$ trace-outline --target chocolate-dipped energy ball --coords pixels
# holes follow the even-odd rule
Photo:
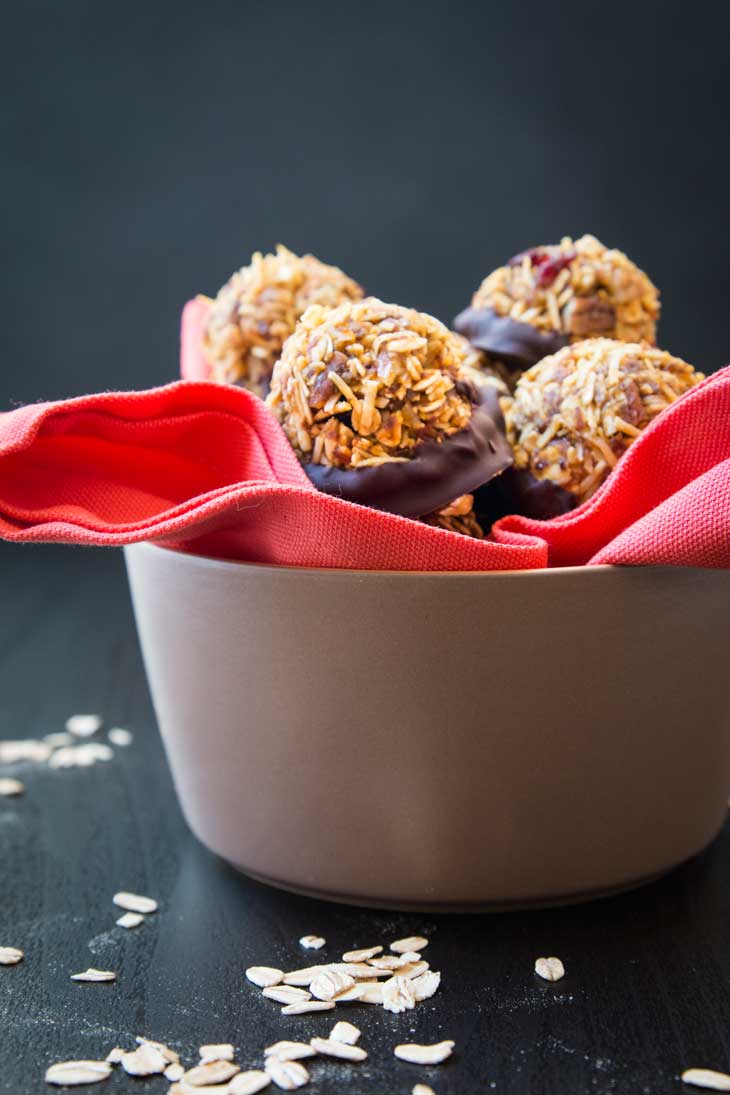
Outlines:
[[[519,254],[488,275],[474,295],[471,306],[455,318],[455,328],[488,355],[490,367],[517,374],[567,344],[594,337],[654,343],[660,308],[658,292],[647,276],[621,251],[607,248],[593,236],[586,235],[574,241],[566,236],[558,245],[540,246]]]
[[[275,367],[267,403],[280,422],[313,483],[321,489],[354,502],[410,517],[434,516],[433,522],[451,528],[470,525],[471,499],[463,497],[513,463],[505,436],[462,367],[471,349],[435,318],[408,308],[371,299],[344,303],[332,311],[315,304],[306,311]]]
[[[302,313],[313,303],[332,308],[345,300],[357,300],[363,296],[363,289],[337,267],[324,264],[312,255],[298,256],[279,244],[275,254],[254,253],[250,263],[234,273],[212,302],[203,338],[203,350],[211,367],[212,379],[218,382],[240,385],[263,397],[268,391],[271,373],[285,341],[293,331]]]
[[[640,433],[662,411],[704,377],[689,364],[646,343],[627,343],[596,337],[567,347],[544,359],[520,377],[513,396],[503,401],[507,432],[514,451],[516,474],[523,470],[540,482],[547,482],[571,495],[578,504],[592,495]]]

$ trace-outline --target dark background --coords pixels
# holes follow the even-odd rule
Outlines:
[[[449,321],[488,270],[527,245],[589,231],[628,252],[661,286],[665,310],[659,343],[707,371],[730,361],[728,334],[727,38],[718,3],[471,3],[425,4],[378,0],[367,4],[156,0],[121,4],[96,0],[33,1],[4,7],[0,50],[3,246],[0,406],[103,389],[153,386],[176,376],[179,307],[197,291],[212,293],[256,249],[270,249],[279,241],[337,263],[382,298],[414,304]]]

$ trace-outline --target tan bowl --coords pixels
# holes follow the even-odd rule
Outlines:
[[[637,885],[696,855],[715,835],[725,819],[730,781],[730,700],[727,633],[730,616],[730,572],[691,569],[598,567],[498,573],[418,573],[293,569],[225,562],[145,545],[125,549],[133,600],[153,700],[183,810],[192,829],[207,846],[244,872],[280,887],[351,903],[445,910],[569,902]]]

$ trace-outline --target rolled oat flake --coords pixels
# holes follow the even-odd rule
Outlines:
[[[730,1091],[730,1074],[719,1072],[714,1070],[702,1068],[691,1068],[683,1072],[680,1079],[686,1084],[711,1090],[726,1091]]]

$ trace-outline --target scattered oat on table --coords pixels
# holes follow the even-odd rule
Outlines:
[[[24,957],[24,952],[18,948],[6,946],[0,946],[0,965],[14,965],[20,962]]]
[[[421,1002],[433,996],[439,987],[441,978],[440,972],[429,970],[411,981],[411,985],[417,1002]]]
[[[429,970],[429,963],[423,960],[411,962],[405,964],[394,971],[394,976],[403,977],[409,979],[415,979]]]
[[[318,999],[324,1001],[331,1000],[355,986],[355,981],[353,976],[333,970],[328,970],[320,973],[313,979],[310,985],[311,994]]]
[[[180,1080],[184,1074],[185,1070],[181,1064],[177,1063],[171,1063],[164,1070],[163,1074],[166,1079],[172,1083]]]
[[[144,916],[138,913],[132,912],[127,912],[116,920],[116,925],[126,929],[132,929],[137,927],[144,922]]]
[[[115,905],[125,910],[146,915],[156,912],[158,908],[158,904],[154,899],[144,896],[122,891],[115,894],[112,900]]]
[[[25,790],[24,784],[19,780],[12,778],[0,778],[0,796],[11,797],[22,795]]]
[[[298,1015],[334,1009],[336,1005],[334,1001],[330,1001],[310,1000],[285,1006],[281,1010],[282,1014],[287,1015]]]
[[[455,1044],[454,1040],[445,1040],[441,1042],[429,1045],[409,1044],[402,1044],[395,1046],[394,1055],[401,1060],[411,1063],[428,1065],[441,1063],[451,1056]]]
[[[82,982],[112,982],[116,980],[117,974],[113,971],[95,969],[90,967],[87,970],[70,976],[72,980]]]
[[[413,1087],[412,1091],[412,1095],[435,1095],[435,1093],[431,1087],[425,1084],[418,1083]]]
[[[310,1040],[310,1044],[316,1053],[354,1062],[359,1062],[365,1060],[368,1056],[365,1050],[353,1044],[350,1044],[335,1040],[315,1037]]]
[[[279,985],[277,986],[265,987],[262,991],[262,995],[267,998],[283,1004],[289,1004],[311,999],[311,993],[305,989],[287,985]]]
[[[90,767],[99,761],[106,762],[113,758],[113,751],[106,743],[94,742],[89,742],[82,744],[72,745],[60,748],[54,751],[47,762],[50,768]]]
[[[258,987],[263,988],[273,987],[281,983],[285,976],[283,971],[275,968],[263,966],[251,966],[244,972],[247,979]]]
[[[407,977],[395,976],[383,984],[382,989],[383,1008],[395,1014],[399,1014],[415,1007],[416,999],[411,981]]]
[[[361,1036],[361,1031],[351,1023],[346,1021],[340,1021],[335,1024],[329,1036],[330,1040],[341,1042],[347,1045],[355,1045]]]
[[[358,1002],[379,1005],[383,1005],[383,985],[378,983],[365,983],[360,986],[363,990]]]
[[[91,736],[97,732],[103,724],[103,720],[99,715],[93,714],[76,714],[67,719],[65,725],[67,731],[76,737],[87,737]]]
[[[363,963],[372,958],[382,953],[384,947],[380,946],[373,946],[373,947],[345,952],[342,956],[342,961],[346,963]]]
[[[25,761],[41,763],[47,761],[52,754],[53,750],[47,743],[31,739],[24,739],[20,740],[10,740],[0,742],[0,764],[13,764]]]
[[[264,1055],[267,1057],[272,1056],[277,1057],[281,1060],[295,1060],[315,1056],[315,1051],[309,1043],[283,1040],[269,1046],[264,1049]]]
[[[560,980],[565,974],[565,970],[562,962],[558,957],[538,958],[535,962],[535,973],[545,980],[553,982]]]
[[[309,1074],[306,1068],[297,1061],[282,1061],[272,1056],[266,1059],[265,1070],[276,1085],[284,1090],[293,1090],[303,1086],[309,1082]]]
[[[45,1073],[45,1083],[63,1086],[74,1086],[95,1083],[107,1079],[111,1073],[112,1067],[107,1061],[84,1060],[59,1062],[50,1066]]]
[[[166,1045],[157,1041],[138,1035],[135,1039],[138,1045],[147,1045],[158,1051],[168,1062],[174,1063],[178,1063],[180,1058],[179,1054]]]
[[[314,979],[321,973],[332,969],[332,964],[322,964],[286,972],[282,975],[284,984],[299,986],[309,986]]]
[[[325,945],[326,941],[323,937],[314,935],[306,935],[301,937],[299,941],[300,945],[306,949],[312,949],[316,950],[320,949]]]
[[[713,1090],[724,1091],[730,1091],[730,1075],[710,1069],[700,1068],[691,1068],[683,1072],[680,1079],[686,1084]]]
[[[182,1084],[195,1087],[200,1087],[225,1083],[240,1071],[240,1067],[231,1061],[227,1060],[212,1060],[196,1066],[185,1072],[181,1080]]]
[[[109,741],[114,745],[121,747],[125,747],[130,746],[133,740],[133,736],[129,730],[119,727],[114,727],[109,730],[108,735]]]
[[[120,1047],[113,1047],[107,1055],[106,1060],[109,1063],[113,1065],[119,1064],[125,1052],[125,1050]]]
[[[271,1084],[271,1078],[267,1073],[260,1070],[249,1070],[239,1073],[231,1082],[227,1088],[228,1095],[255,1095]]]
[[[215,1061],[232,1061],[235,1055],[234,1046],[228,1042],[224,1044],[206,1044],[199,1047],[199,1054],[202,1062]]]
[[[143,1042],[135,1050],[124,1053],[121,1059],[122,1068],[130,1075],[142,1077],[161,1074],[168,1066],[169,1062],[166,1057],[154,1044]]]
[[[64,747],[73,744],[74,740],[73,736],[67,732],[53,732],[44,736],[43,741],[53,749]]]
[[[429,941],[424,937],[413,936],[397,940],[390,945],[390,949],[393,953],[400,954],[410,951],[416,952],[420,952],[427,946]]]

